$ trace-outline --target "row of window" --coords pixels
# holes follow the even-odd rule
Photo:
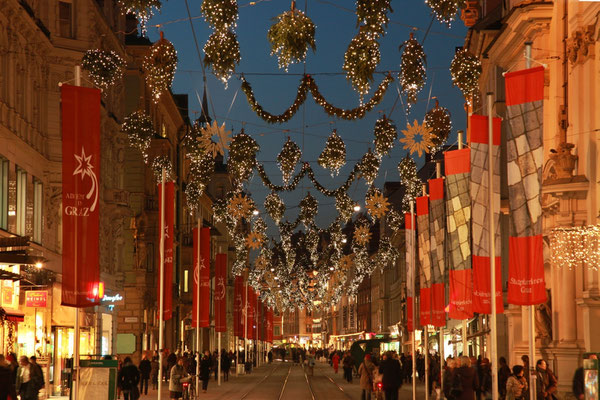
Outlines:
[[[33,242],[41,244],[42,240],[43,194],[43,187],[42,182],[38,179],[29,175],[25,170],[11,163],[7,159],[0,157],[0,229],[7,231],[20,236],[29,236]]]

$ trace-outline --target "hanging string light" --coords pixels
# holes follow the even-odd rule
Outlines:
[[[417,175],[417,170],[416,165],[413,159],[408,155],[398,164],[398,169],[401,183],[404,187],[405,191],[402,201],[402,212],[408,212],[410,208],[410,202],[415,200],[417,196],[419,196],[421,192],[421,182]]]
[[[96,49],[86,51],[82,59],[81,68],[87,71],[90,78],[95,85],[102,90],[106,90],[122,77],[125,64],[125,62],[116,52]]]
[[[376,178],[379,170],[380,162],[379,158],[369,148],[367,153],[364,155],[359,163],[359,168],[361,176],[365,181],[368,186],[371,186],[373,182]]]
[[[343,222],[349,221],[351,219],[354,212],[354,208],[356,204],[350,197],[346,191],[344,191],[339,193],[336,197],[336,201],[335,205],[340,217]]]
[[[214,172],[215,168],[215,163],[214,159],[210,153],[205,153],[201,159],[190,162],[190,176],[191,180],[197,181],[205,186],[209,183],[210,178]]]
[[[146,82],[152,94],[153,103],[158,103],[161,95],[169,90],[173,81],[178,60],[177,53],[172,43],[165,39],[161,31],[159,41],[155,42],[150,48],[149,52],[144,59],[142,65]]]
[[[313,221],[318,211],[318,203],[316,199],[309,193],[300,201],[300,213],[299,218],[306,226],[310,225]]]
[[[266,196],[264,204],[266,211],[275,222],[277,225],[283,217],[285,213],[286,208],[284,203],[280,196],[276,192],[272,192]]]
[[[429,150],[434,155],[446,141],[452,129],[452,125],[450,113],[446,108],[439,106],[439,102],[436,98],[435,107],[428,111],[425,116],[425,124],[431,129],[431,143],[432,145]]]
[[[202,195],[203,195],[206,188],[206,186],[204,183],[197,180],[190,180],[185,186],[185,191],[184,191],[186,198],[186,203],[191,215],[192,215],[198,211],[200,207]]]
[[[402,92],[407,96],[407,107],[409,107],[417,102],[417,95],[422,89],[426,82],[426,56],[423,48],[419,42],[414,38],[413,32],[411,32],[409,39],[400,46],[400,50],[402,50],[401,61],[400,83],[402,88]]]
[[[208,24],[214,29],[220,30],[223,29],[235,28],[238,17],[238,5],[236,0],[203,0],[201,6],[201,12]]]
[[[156,134],[151,118],[143,111],[139,110],[134,112],[125,118],[122,126],[121,131],[127,135],[130,145],[141,152],[145,163],[148,163],[148,152],[152,139]]]
[[[172,161],[167,155],[162,155],[155,158],[152,162],[151,167],[153,171],[155,179],[159,182],[163,181],[162,180],[162,171],[165,170],[166,181],[174,180],[174,174]]]
[[[231,29],[218,29],[211,34],[203,49],[205,54],[204,60],[204,64],[211,69],[216,77],[226,84],[231,76],[235,71],[235,66],[239,64],[241,57],[237,35]]]
[[[315,26],[310,18],[301,11],[295,8],[295,1],[291,2],[291,10],[281,14],[276,18],[277,22],[271,26],[268,32],[267,37],[271,45],[271,55],[277,55],[279,68],[287,70],[290,64],[304,61],[309,47],[314,51],[316,50],[315,39]]]
[[[571,269],[578,266],[585,266],[596,271],[600,268],[600,225],[587,226],[560,228],[555,228],[551,231],[550,238],[550,245],[552,261],[557,267]]]
[[[466,0],[425,0],[426,3],[432,10],[439,22],[444,23],[449,25],[454,19],[456,14],[460,8],[464,7]]]
[[[344,56],[344,61],[343,68],[346,72],[346,79],[350,80],[355,90],[362,95],[366,94],[370,91],[370,87],[375,70],[380,61],[380,56],[379,44],[376,39],[378,35],[362,26],[357,34],[352,40],[348,47]]]
[[[388,12],[393,12],[391,5],[389,0],[357,0],[356,4],[357,26],[364,24],[368,30],[383,35],[385,34],[385,28],[389,21]]]
[[[288,138],[281,151],[277,157],[277,161],[280,169],[282,173],[284,183],[288,183],[290,179],[297,164],[301,160],[302,153],[299,146],[288,137]]]
[[[404,221],[402,215],[392,208],[387,214],[385,219],[387,225],[391,230],[393,234],[397,233],[399,230],[403,228]]]
[[[246,180],[248,180],[256,163],[256,154],[260,148],[256,141],[242,131],[239,134],[234,136],[231,143],[228,157],[227,168],[233,179],[234,183],[237,187],[241,187]]]
[[[479,81],[482,71],[481,61],[467,50],[463,48],[457,50],[451,64],[450,70],[453,84],[458,87],[469,104],[478,97],[479,89]]]
[[[324,168],[331,170],[332,176],[338,174],[340,169],[346,164],[346,146],[342,139],[337,133],[335,129],[334,129],[328,138],[324,149],[318,159],[318,163]]]
[[[397,130],[392,120],[391,120],[384,115],[384,116],[376,121],[374,131],[374,137],[375,151],[380,157],[389,153],[389,152],[394,146],[395,141],[397,137]]]
[[[118,0],[117,4],[122,10],[126,14],[134,14],[138,20],[141,28],[142,35],[145,35],[147,22],[149,21],[154,14],[155,10],[160,11],[162,5],[160,0]]]

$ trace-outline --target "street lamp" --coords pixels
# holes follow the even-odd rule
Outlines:
[[[35,265],[36,269],[38,269],[38,270],[42,268],[43,267],[43,263],[41,262],[37,262]]]
[[[361,209],[360,205],[358,204],[356,204],[353,209],[355,212],[359,212]]]
[[[259,215],[259,211],[260,210],[257,209],[253,210],[253,214],[254,216],[258,216]]]

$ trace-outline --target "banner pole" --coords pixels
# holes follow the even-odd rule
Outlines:
[[[164,278],[165,234],[165,204],[166,200],[165,198],[166,172],[163,167],[161,175],[161,192],[160,194],[161,198],[160,221],[160,249],[159,286],[159,365],[158,394],[158,400],[162,399],[162,379],[163,361],[164,321]]]
[[[443,374],[443,369],[445,357],[444,348],[444,327],[440,327],[439,332],[439,339],[438,341],[439,345],[440,365],[439,363],[440,369],[439,367],[440,373],[439,379],[440,385],[440,399],[444,399],[444,395]]]
[[[429,345],[428,330],[428,325],[424,323],[423,327],[423,331],[424,341],[423,345],[424,349],[424,355],[423,353],[424,358],[425,376],[425,400],[429,400],[429,366],[428,349]],[[422,187],[422,196],[427,197],[427,184],[423,182]],[[429,283],[431,287],[431,282],[429,282]],[[431,313],[429,312],[429,313],[431,317]],[[431,305],[431,298],[430,303]]]
[[[200,275],[200,263],[204,261],[201,258],[201,243],[202,211],[201,206],[197,220],[197,261],[194,278],[196,281],[196,329],[196,342],[197,356],[195,386],[196,384],[196,395],[199,396],[199,383],[200,361],[202,357],[202,354],[200,346]]]
[[[467,336],[468,328],[467,319],[463,319],[462,322],[462,335],[463,353],[462,351],[463,356],[469,356],[468,347],[468,340]]]
[[[497,319],[496,294],[495,237],[494,210],[495,212],[494,201],[494,169],[493,138],[493,93],[487,93],[488,119],[488,150],[489,154],[488,163],[488,184],[489,206],[489,230],[490,252],[490,272],[491,276],[490,287],[491,317],[491,330],[490,334],[491,344],[491,356],[492,396],[493,400],[499,399],[498,384],[498,368],[497,345]]]
[[[80,317],[79,308],[75,308],[76,313],[75,316],[75,339],[74,348],[73,371],[73,382],[72,386],[73,394],[72,399],[77,400],[78,393],[79,373],[80,344]],[[78,64],[75,67],[75,86],[81,86],[81,68]],[[75,268],[75,272],[76,276],[75,281],[77,287],[77,268]],[[76,289],[76,296],[78,295]]]
[[[535,307],[532,305],[528,306],[525,306],[529,317],[528,319],[529,353],[529,382],[530,400],[536,400],[537,396],[536,387],[535,362],[535,322]],[[531,68],[532,50],[532,42],[525,42],[525,55],[526,67],[527,69]]]
[[[222,355],[221,350],[221,332],[218,332],[217,335],[218,357],[218,374],[217,372],[218,378],[218,386],[221,386],[221,366],[223,353]]]
[[[412,338],[412,378],[413,400],[416,400],[416,334],[416,307],[415,278],[416,269],[415,266],[415,238],[416,226],[414,212],[415,205],[413,199],[410,203],[411,223],[411,228],[413,231],[410,235],[411,240],[410,247],[411,266],[412,272],[411,278],[412,306],[411,304],[413,324]]]
[[[248,332],[248,286],[246,281],[245,290],[245,307],[243,307],[244,317],[244,363],[243,370],[245,373],[245,364],[248,360],[248,338],[247,340]]]

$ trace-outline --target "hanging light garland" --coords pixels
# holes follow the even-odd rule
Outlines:
[[[142,65],[146,82],[152,94],[153,103],[158,103],[161,95],[169,90],[172,84],[174,77],[178,60],[177,53],[172,43],[165,39],[161,31],[160,39],[151,46],[148,54],[144,59]]]
[[[429,149],[431,153],[436,153],[446,141],[452,129],[452,125],[450,113],[446,108],[439,106],[439,101],[436,99],[435,107],[428,111],[425,116],[425,124],[431,131],[431,143],[432,145]]]
[[[374,131],[374,137],[375,151],[380,157],[389,153],[389,152],[394,146],[395,141],[397,137],[397,130],[392,120],[391,120],[384,115],[384,116],[376,121]]]
[[[340,169],[346,164],[346,146],[342,139],[337,133],[335,129],[334,129],[328,138],[324,149],[318,159],[319,166],[331,170],[332,176],[338,174]]]
[[[285,213],[286,208],[285,204],[279,195],[275,192],[271,192],[270,194],[266,196],[264,204],[266,211],[275,222],[277,225],[283,217]]]
[[[207,186],[204,183],[197,180],[191,180],[186,184],[185,189],[186,203],[191,215],[195,213],[199,210],[202,196]]]
[[[479,89],[479,81],[482,71],[481,61],[467,50],[463,48],[457,50],[451,64],[450,70],[453,84],[458,87],[469,104],[476,98],[478,97]]]
[[[449,25],[454,20],[455,16],[460,8],[464,7],[466,0],[425,0],[426,4],[431,8],[436,17],[440,23],[444,23]]]
[[[215,161],[210,153],[205,153],[203,157],[199,160],[195,160],[190,163],[190,173],[191,179],[200,183],[206,186],[214,172],[215,168]]]
[[[241,57],[238,39],[236,33],[229,29],[220,29],[214,31],[210,36],[203,49],[205,54],[204,60],[204,64],[212,69],[214,75],[226,85],[229,79],[235,71],[236,65],[240,63]]]
[[[388,237],[384,236],[379,240],[379,246],[376,257],[376,265],[381,268],[394,263],[399,256],[400,255],[398,249],[393,245]]]
[[[162,155],[155,158],[152,162],[151,167],[153,171],[156,180],[160,183],[162,180],[162,171],[165,170],[165,177],[166,181],[170,181],[174,179],[174,174],[172,161],[167,155]]]
[[[203,0],[201,6],[201,12],[208,24],[214,29],[224,29],[235,28],[238,17],[238,5],[236,0]]]
[[[415,200],[417,196],[419,196],[421,192],[421,182],[417,175],[417,170],[416,165],[413,159],[408,155],[399,163],[398,167],[401,183],[404,187],[405,191],[402,201],[402,211],[407,213],[410,209],[410,202]]]
[[[162,6],[161,0],[118,0],[117,5],[123,10],[125,14],[134,14],[138,20],[141,27],[142,36],[146,34],[146,24],[151,18],[154,14],[155,10],[159,12]]]
[[[356,4],[357,26],[364,24],[367,30],[383,35],[385,34],[385,28],[389,21],[388,12],[393,12],[391,5],[389,0],[357,0]]]
[[[379,170],[380,162],[379,158],[368,148],[368,152],[364,155],[359,163],[359,168],[361,176],[369,187],[373,182],[376,178]]]
[[[239,134],[234,136],[231,143],[228,157],[227,168],[233,179],[234,183],[237,187],[241,187],[246,180],[248,180],[256,163],[256,154],[260,148],[256,141],[242,131]]]
[[[339,214],[340,219],[344,222],[348,221],[351,219],[354,212],[354,208],[356,204],[345,191],[339,193],[336,197],[336,201],[335,205],[337,210]]]
[[[148,152],[152,139],[156,134],[151,118],[143,111],[139,110],[134,112],[125,118],[122,126],[121,131],[127,135],[130,145],[141,152],[145,163],[148,163]]]
[[[426,55],[422,46],[414,37],[412,31],[408,40],[403,43],[400,47],[402,51],[400,68],[401,70],[399,78],[403,93],[407,96],[407,107],[409,107],[417,102],[417,95],[422,89],[426,82]]]
[[[289,181],[297,164],[301,160],[302,153],[299,146],[288,137],[288,138],[283,147],[282,150],[277,157],[277,161],[280,169],[282,173],[284,183],[290,182]]]
[[[343,68],[346,72],[346,79],[350,80],[355,90],[362,95],[367,94],[370,90],[371,83],[373,80],[373,75],[381,57],[376,33],[370,31],[362,26],[359,32],[352,40],[348,47],[344,56],[344,61]]]
[[[299,218],[306,226],[310,225],[313,221],[318,211],[318,203],[316,199],[309,193],[300,201],[300,211]]]
[[[386,217],[386,223],[387,225],[391,230],[393,234],[397,233],[399,230],[403,228],[404,221],[402,215],[392,208],[387,214]]]
[[[116,52],[96,49],[86,51],[82,59],[82,69],[87,71],[90,78],[95,85],[102,90],[106,90],[122,77],[125,64],[125,62]]]
[[[562,228],[553,228],[550,235],[550,245],[552,261],[557,267],[571,269],[578,266],[583,265],[590,269],[597,271],[600,267],[600,225]]]
[[[271,55],[277,55],[279,68],[287,70],[290,64],[304,61],[309,47],[314,51],[316,50],[315,39],[315,26],[310,18],[301,11],[295,8],[295,1],[292,1],[290,10],[279,15],[275,24],[271,26],[268,32],[267,37],[271,45]]]

